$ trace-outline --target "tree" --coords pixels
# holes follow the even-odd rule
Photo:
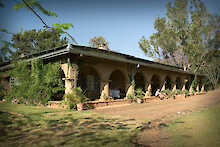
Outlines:
[[[55,31],[55,32],[60,34],[61,35],[63,34],[68,36],[73,42],[73,43],[77,43],[72,35],[65,31],[67,30],[73,27],[74,26],[70,23],[68,23],[58,24],[58,23],[50,25],[42,18],[38,12],[43,12],[41,13],[47,16],[53,16],[57,17],[59,16],[55,13],[51,11],[46,9],[41,5],[39,1],[35,0],[15,0],[16,4],[12,7],[16,10],[18,10],[22,8],[26,8],[32,12],[42,23],[43,25],[43,29],[46,31]],[[1,44],[0,53],[2,53],[4,54],[1,54],[0,63],[5,61],[6,59],[10,58],[11,53],[12,55],[12,50],[14,50],[9,47],[10,46],[10,42],[8,41],[4,41],[0,40],[4,43]],[[9,31],[5,28],[0,28],[0,31],[5,33],[9,35],[15,36],[17,35]],[[4,7],[4,2],[1,0],[0,1],[0,7]]]
[[[108,42],[104,37],[100,36],[96,37],[94,37],[90,39],[89,43],[91,47],[99,48],[103,48],[104,49],[109,50],[108,46]]]
[[[207,64],[202,68],[204,73],[208,79],[209,83],[211,84],[213,89],[217,88],[217,86],[220,81],[220,63],[219,65],[220,61],[220,50],[215,50],[217,51],[213,51],[209,52],[209,56],[208,54],[207,59],[208,64]]]
[[[11,44],[9,42],[5,41],[1,41],[2,43],[2,45],[0,49],[0,63],[2,63],[10,59],[13,53],[13,52],[10,47]]]
[[[157,17],[155,21],[154,26],[157,32],[152,34],[148,40],[143,36],[139,42],[139,46],[145,53],[148,56],[156,58],[160,58],[162,60],[166,60],[171,64],[179,66],[184,68],[184,70],[189,70],[195,73],[197,73],[203,64],[205,64],[204,59],[207,53],[215,48],[214,45],[216,43],[210,43],[215,40],[217,32],[219,31],[220,17],[212,15],[207,11],[205,5],[199,0],[176,0],[173,5],[170,1],[167,5],[167,10],[166,17]]]
[[[44,15],[49,16],[53,16],[57,17],[59,16],[55,13],[51,11],[46,9],[41,5],[39,1],[35,0],[21,0],[21,2],[18,1],[13,7],[15,10],[18,10],[22,8],[26,8],[32,12],[42,23],[44,28],[54,30],[56,30],[60,32],[58,33],[65,34],[72,39],[71,40],[75,43],[77,43],[73,37],[73,36],[69,34],[69,33],[64,30],[66,30],[71,29],[69,28],[73,27],[73,24],[69,23],[58,24],[58,23],[50,25],[45,21],[35,9],[36,9],[44,14]]]
[[[36,31],[34,28],[33,30],[29,30],[22,33],[23,32],[20,32],[12,36],[11,42],[11,46],[15,49],[16,49],[14,56],[16,57],[22,54],[24,55],[33,53],[61,46],[68,43],[68,42],[65,38],[61,38],[61,35],[59,31],[55,30],[42,30]]]

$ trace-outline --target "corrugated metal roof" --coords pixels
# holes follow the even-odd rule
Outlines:
[[[148,67],[154,68],[171,71],[178,72],[182,73],[189,74],[193,75],[193,73],[187,71],[183,71],[183,68],[178,67],[169,65],[163,64],[156,62],[148,60],[125,54],[110,50],[105,50],[91,47],[79,45],[72,44],[70,45],[65,45],[60,47],[42,51],[33,54],[27,55],[19,59],[21,59],[32,60],[38,58],[44,59],[53,58],[53,57],[68,54],[70,53],[75,54],[83,54],[87,56],[91,56],[99,58],[104,58],[106,59],[130,63],[135,64],[139,64]],[[0,65],[0,70],[4,69],[4,67],[10,65],[11,61],[9,61]]]

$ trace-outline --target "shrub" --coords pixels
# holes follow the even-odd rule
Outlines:
[[[189,95],[189,91],[185,89],[184,91],[183,89],[183,94],[188,95]]]
[[[130,94],[128,94],[127,97],[127,99],[134,99],[134,95]]]
[[[67,103],[69,109],[76,109],[76,105],[80,103],[84,103],[88,100],[87,98],[80,87],[75,87],[77,88],[73,88],[71,93],[65,94],[65,96],[64,96]]]
[[[183,91],[179,89],[175,89],[177,90],[172,91],[174,95],[178,95],[183,94]]]
[[[135,90],[136,98],[143,98],[145,94],[143,90],[142,92],[142,89],[138,88],[139,89]]]
[[[165,93],[167,96],[169,98],[173,97],[175,95],[175,91],[169,90],[162,90],[161,93]]]
[[[23,61],[18,62],[14,63],[14,69],[11,71],[10,76],[12,77],[16,77],[16,84],[12,87],[7,96],[7,99],[10,101],[15,98],[19,99],[20,104],[21,103],[38,104],[47,104],[48,100],[53,100],[56,95],[62,91],[64,90],[64,86],[62,83],[61,77],[60,64],[58,63],[54,63],[44,64],[39,60],[35,60],[31,62],[31,63]]]

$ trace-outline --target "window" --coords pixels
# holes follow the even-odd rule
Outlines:
[[[15,86],[18,86],[19,84],[18,79],[14,77],[10,77],[9,82],[11,88]]]
[[[87,78],[87,85],[86,83],[87,87],[87,90],[94,91],[95,89],[95,77],[92,75],[88,75]]]
[[[15,81],[15,78],[14,77],[10,77],[9,82],[11,88],[14,87],[15,83],[14,85]]]

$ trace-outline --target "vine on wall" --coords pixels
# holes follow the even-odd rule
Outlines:
[[[14,63],[14,67],[10,74],[11,77],[16,77],[16,82],[9,92],[7,96],[7,100],[11,101],[14,98],[18,99],[20,103],[37,104],[45,104],[50,100],[55,100],[62,96],[60,95],[62,94],[64,90],[64,86],[62,82],[61,76],[61,72],[60,63],[57,62],[53,63],[44,64],[41,60],[37,59],[30,62],[22,61],[16,62]]]

